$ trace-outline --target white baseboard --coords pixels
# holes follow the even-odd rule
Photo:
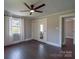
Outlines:
[[[51,42],[45,41],[40,39],[36,41],[40,41],[40,42],[43,42],[47,44],[52,45],[52,46],[61,47],[62,46]],[[36,39],[35,39],[36,40]]]
[[[22,40],[11,42],[10,43],[3,45],[6,46],[7,46],[15,44],[26,41],[33,40],[29,38],[30,39]]]
[[[50,42],[39,39],[40,40],[36,40],[38,41],[43,42],[50,45],[58,47],[62,47],[60,45]],[[6,46],[13,45],[13,44],[20,43],[20,42],[32,40],[30,37],[29,39],[17,41],[4,45]],[[37,39],[33,39],[35,40]]]

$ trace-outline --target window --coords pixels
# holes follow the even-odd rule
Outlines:
[[[41,24],[40,27],[40,31],[43,32],[43,24]]]
[[[43,39],[43,33],[44,29],[43,28],[43,24],[41,24],[40,27],[40,39]]]
[[[21,22],[19,21],[22,21],[18,18],[14,18],[10,17],[9,20],[9,34],[11,35],[16,34],[20,34],[20,32]]]

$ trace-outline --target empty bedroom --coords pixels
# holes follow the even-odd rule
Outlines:
[[[7,59],[75,59],[75,0],[4,0],[4,58]]]

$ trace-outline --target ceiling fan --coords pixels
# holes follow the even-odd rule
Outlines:
[[[38,9],[46,5],[44,4],[42,4],[36,7],[34,6],[36,5],[32,4],[30,6],[26,3],[24,1],[24,5],[29,9],[31,10],[24,10],[20,12],[30,12],[30,14],[31,16],[33,12],[43,13],[42,12],[44,11],[39,11]]]

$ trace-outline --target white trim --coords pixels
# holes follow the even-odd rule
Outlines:
[[[61,46],[55,43],[49,42],[44,40],[38,39],[37,41],[43,42],[50,45],[58,47],[62,47]],[[35,38],[34,40],[36,40]]]
[[[67,17],[75,16],[75,13],[70,13],[72,14],[61,15],[60,18]]]
[[[75,12],[75,10],[73,9],[69,10],[67,10],[59,12],[57,12],[50,14],[40,17],[37,18],[43,18],[53,15],[64,14],[64,13]]]
[[[59,38],[60,36],[60,42],[62,45],[62,21],[63,19],[62,18],[66,17],[75,16],[75,13],[70,13],[72,14],[61,15],[59,19],[60,19],[59,26],[59,33],[60,31],[59,36],[60,34]]]
[[[64,38],[74,38],[71,36],[67,36]]]
[[[26,41],[33,40],[29,38],[30,39],[23,40],[15,41],[8,44],[6,44],[3,46],[7,46],[15,44]]]

